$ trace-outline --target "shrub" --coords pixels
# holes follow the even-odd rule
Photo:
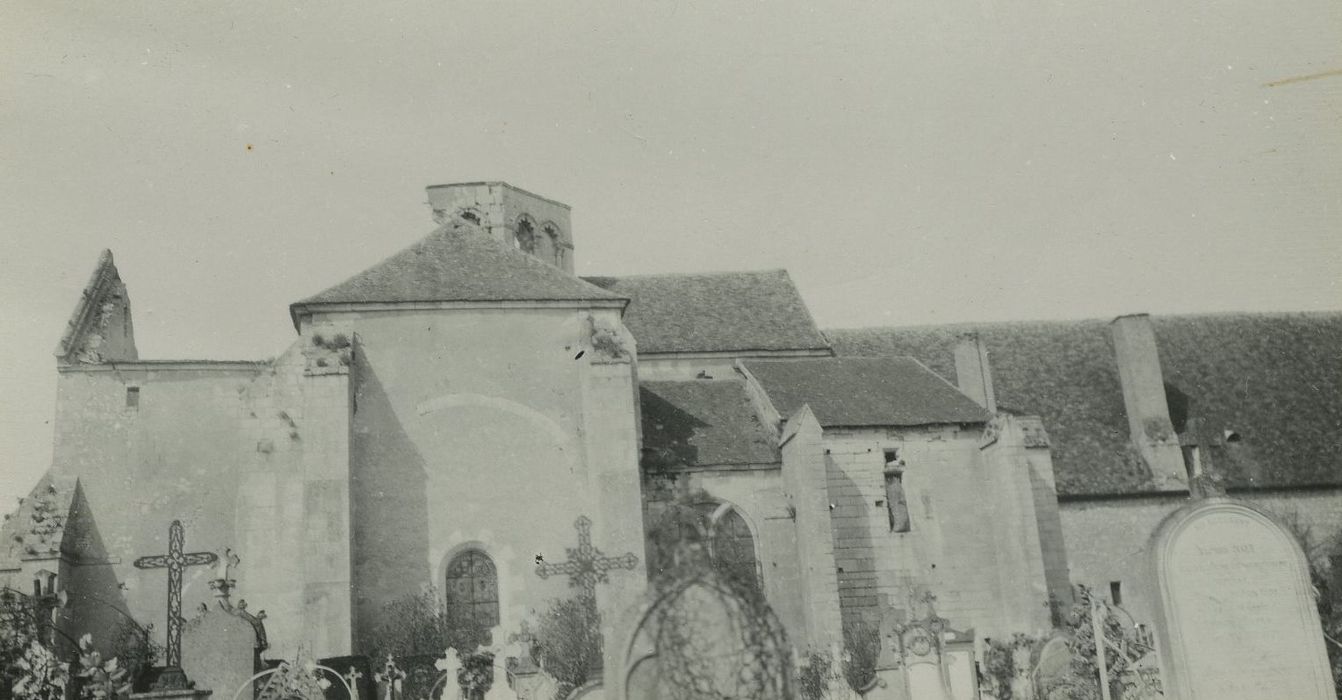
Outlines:
[[[876,678],[876,664],[880,651],[880,635],[879,628],[859,619],[844,622],[843,633],[847,655],[844,661],[845,679],[854,690],[860,690],[869,686]]]
[[[600,629],[600,618],[593,598],[586,596],[555,600],[541,616],[537,634],[536,649],[542,668],[561,685],[559,698],[595,677],[602,665],[602,641]]]
[[[449,647],[458,650],[463,656],[491,642],[488,630],[479,629],[471,620],[455,619],[444,609],[436,589],[429,587],[419,593],[403,597],[386,604],[381,611],[378,624],[367,643],[368,650],[373,658],[384,658],[388,655],[399,657],[426,654],[440,655]]]
[[[801,700],[823,700],[826,696],[828,688],[828,679],[831,667],[831,660],[827,653],[816,651],[812,651],[797,669],[798,691]]]

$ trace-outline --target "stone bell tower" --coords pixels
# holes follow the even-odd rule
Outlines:
[[[427,186],[428,201],[436,223],[443,224],[455,219],[463,219],[480,226],[494,238],[555,266],[571,274],[574,268],[569,206],[537,195],[502,182],[474,182]]]

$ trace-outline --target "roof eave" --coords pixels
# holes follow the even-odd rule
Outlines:
[[[420,310],[438,310],[458,308],[479,308],[483,307],[506,308],[607,308],[623,310],[629,304],[629,299],[621,297],[605,298],[495,299],[453,300],[431,300],[335,302],[331,301],[300,301],[289,305],[290,315],[296,331],[301,329],[301,317],[319,312],[335,313],[350,312]]]
[[[831,429],[840,430],[911,428],[946,427],[953,426],[957,427],[986,425],[991,420],[986,418],[981,420],[940,421],[898,423],[875,423],[865,424],[837,423],[828,423],[823,420],[819,420],[821,426],[827,430]]]

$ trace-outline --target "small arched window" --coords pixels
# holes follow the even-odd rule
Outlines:
[[[554,261],[556,265],[562,265],[563,261],[563,254],[561,245],[561,241],[558,229],[553,223],[546,223],[542,229],[548,239],[548,243],[553,254]]]
[[[472,630],[482,637],[499,624],[498,580],[497,571],[493,562],[483,551],[472,549],[460,553],[451,560],[446,569],[445,601],[447,618],[453,627],[461,631]]]
[[[537,241],[535,228],[533,223],[529,219],[521,218],[517,223],[514,244],[517,249],[529,254],[534,254]]]

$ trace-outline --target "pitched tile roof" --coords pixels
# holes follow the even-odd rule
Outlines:
[[[1187,414],[1204,418],[1216,436],[1233,430],[1241,439],[1216,445],[1211,454],[1232,488],[1268,488],[1342,484],[1342,313],[1240,314],[1152,317],[1173,416],[1177,424],[1186,398]],[[1150,492],[1150,476],[1129,448],[1127,420],[1109,326],[1106,321],[1004,323],[902,328],[876,328],[827,331],[839,355],[911,355],[942,375],[954,379],[953,347],[959,334],[976,331],[988,347],[997,399],[1002,409],[1041,416],[1050,435],[1059,493],[1077,496]]]
[[[586,277],[587,281],[631,300],[623,321],[637,340],[639,354],[654,353],[802,350],[828,350],[828,344],[817,328],[790,277],[784,269],[775,271],[609,277]]]
[[[859,358],[850,357],[789,360],[765,360],[745,361],[745,367],[759,382],[780,414],[788,417],[804,404],[808,404],[823,427],[902,426],[987,422],[991,417],[984,409],[915,360],[907,357]]]
[[[316,304],[463,301],[621,301],[621,296],[595,286],[492,238],[476,226],[457,220],[444,225],[426,237],[368,269],[318,294],[296,303],[294,307]]]
[[[644,466],[719,466],[772,465],[780,462],[776,436],[759,420],[741,380],[692,380],[688,381],[644,381],[640,386],[642,417]]]

